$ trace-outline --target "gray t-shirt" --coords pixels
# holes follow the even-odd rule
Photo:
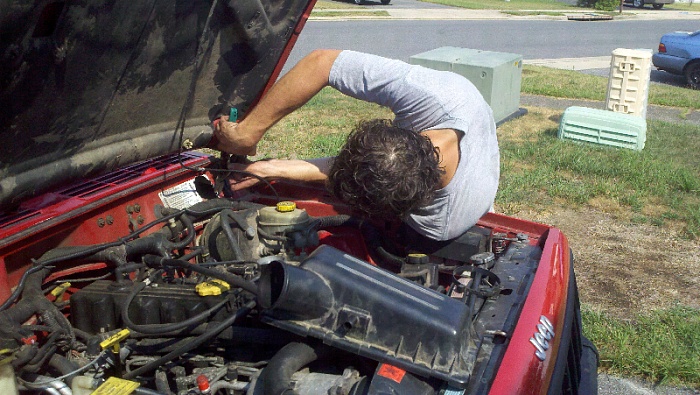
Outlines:
[[[438,190],[433,202],[404,218],[404,222],[420,233],[436,240],[448,240],[461,235],[477,222],[493,205],[499,181],[499,152],[492,110],[472,83],[465,78],[455,73],[434,70],[391,59],[350,51],[342,51],[330,71],[329,84],[341,92],[355,98],[389,107],[395,115],[394,125],[408,130],[419,131],[434,129],[453,129],[460,133],[460,160],[455,175],[447,186]]]

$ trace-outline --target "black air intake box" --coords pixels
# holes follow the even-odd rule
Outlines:
[[[327,344],[367,357],[392,364],[420,375],[440,378],[458,386],[464,386],[468,380],[474,363],[475,347],[471,347],[471,313],[466,305],[457,300],[411,282],[329,246],[321,246],[297,267],[274,261],[263,268],[260,283],[259,301],[264,310],[264,320],[274,326],[302,335],[321,339]]]

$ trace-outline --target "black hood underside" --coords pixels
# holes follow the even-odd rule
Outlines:
[[[210,121],[235,106],[241,117],[276,77],[313,5],[314,0],[160,1],[134,2],[106,0],[17,2],[0,0],[0,131],[6,143],[0,146],[0,204],[5,207],[18,204],[25,198],[73,180],[114,169],[138,161],[188,148],[204,147],[211,138]]]

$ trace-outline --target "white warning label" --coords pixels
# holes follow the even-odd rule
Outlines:
[[[184,209],[203,201],[202,197],[197,193],[194,182],[194,179],[193,179],[176,186],[165,190],[159,193],[159,196],[165,207],[177,209]]]

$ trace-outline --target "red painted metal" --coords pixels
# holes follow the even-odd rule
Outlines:
[[[555,365],[555,357],[552,350],[558,350],[563,328],[568,288],[570,261],[568,241],[561,231],[555,228],[549,228],[538,268],[529,293],[490,391],[490,395],[535,394],[546,393]],[[542,315],[548,318],[555,327],[555,335],[546,354],[546,360],[540,361],[535,355],[535,347],[529,340],[537,330],[537,326]]]
[[[19,208],[24,213],[21,220],[8,213],[4,213],[5,218],[13,217],[12,221],[0,222],[0,301],[6,300],[26,269],[31,265],[31,260],[39,258],[44,252],[57,247],[91,245],[112,242],[130,233],[130,220],[139,215],[143,216],[143,222],[147,223],[156,219],[154,210],[156,205],[163,205],[156,193],[193,178],[196,174],[180,165],[175,154],[113,172],[101,177],[75,183],[59,191],[37,197]],[[183,161],[186,166],[197,167],[209,164],[208,156],[196,153],[186,153]],[[72,274],[103,268],[102,264],[80,266],[80,268],[62,268],[62,274]],[[139,213],[128,213],[128,207],[137,204],[142,208]],[[108,223],[107,217],[112,217],[112,224]],[[104,226],[97,225],[104,220]],[[57,277],[55,272],[52,279]]]

